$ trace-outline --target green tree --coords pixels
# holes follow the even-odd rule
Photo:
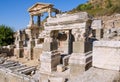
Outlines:
[[[12,30],[9,26],[1,25],[0,26],[0,46],[4,46],[9,45],[14,43],[14,36],[13,38],[14,33],[13,28]]]

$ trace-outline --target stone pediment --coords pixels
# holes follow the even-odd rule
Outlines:
[[[46,8],[49,7],[47,8],[52,8],[54,6],[52,4],[40,3],[36,3],[36,4],[29,8],[28,10],[29,12],[34,11],[35,11]]]

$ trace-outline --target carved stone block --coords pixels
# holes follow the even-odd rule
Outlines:
[[[58,43],[56,42],[47,42],[43,44],[43,49],[44,51],[48,51],[57,50],[58,46]]]
[[[54,52],[45,52],[43,51],[40,57],[41,67],[40,65],[40,70],[41,72],[50,73],[53,71],[55,71],[57,69],[57,65],[60,64],[60,57],[61,59],[60,53],[56,52],[58,51]]]
[[[96,41],[95,43],[94,41],[93,55],[93,66],[96,67],[104,69],[107,69],[120,71],[120,42],[118,41]]]
[[[78,41],[77,42],[73,42],[73,53],[84,53],[90,51],[92,51],[92,44],[90,42]]]

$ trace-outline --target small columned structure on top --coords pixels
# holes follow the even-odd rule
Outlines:
[[[55,5],[51,4],[41,3],[36,3],[36,4],[29,8],[28,10],[30,14],[30,21],[28,27],[30,27],[34,25],[34,19],[33,21],[34,16],[37,16],[37,26],[39,26],[40,28],[41,24],[41,16],[44,14],[42,13],[48,12],[48,14],[49,16],[47,17],[51,17],[51,13],[54,12],[57,14],[58,12],[59,14],[59,10],[58,10],[52,7]]]

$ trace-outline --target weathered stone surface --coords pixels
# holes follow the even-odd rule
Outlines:
[[[15,48],[14,51],[14,56],[16,56],[18,58],[22,58],[23,57],[24,49],[22,48]]]
[[[33,59],[39,59],[40,55],[41,54],[43,49],[38,47],[34,47],[33,50]]]
[[[65,14],[67,13],[63,14],[59,14],[55,17],[57,18],[50,18],[46,21],[49,21],[46,23],[51,24],[64,22],[71,22],[71,23],[77,20],[77,21],[84,20],[85,22],[85,18],[87,21],[89,19],[88,14],[89,13],[83,12],[79,12],[81,13],[77,13],[70,15],[72,14]],[[71,21],[71,19],[72,19],[72,20]]]
[[[83,74],[78,76],[77,78],[76,76],[76,79],[69,81],[72,82],[120,82],[120,72],[116,71],[102,69],[91,67],[93,68],[91,68],[87,71],[83,73]]]
[[[16,73],[15,73],[8,71],[6,70],[8,69],[0,69],[0,81],[3,82],[37,82],[35,80],[28,76]]]
[[[17,49],[18,48],[22,48],[23,46],[23,41],[18,41],[16,44]]]
[[[32,50],[33,52],[32,48],[24,47],[24,58],[29,60],[32,59],[33,59],[33,55]]]
[[[103,38],[104,32],[103,34],[103,29],[96,29],[95,32],[96,32],[95,35],[96,39],[97,39],[101,40],[99,39]]]
[[[60,64],[60,53],[56,51],[54,52],[44,52],[44,50],[40,57],[40,63],[41,61],[40,70],[41,72],[50,73],[53,71],[55,71],[57,69],[57,65]]]
[[[74,79],[76,77],[80,74],[81,74],[87,70],[92,66],[92,57],[91,52],[87,53],[73,53],[70,58],[69,60],[70,72],[70,79]]]
[[[81,28],[85,28],[86,26],[86,22],[81,21],[84,23],[80,23],[70,24],[61,25],[51,26],[46,26],[45,29],[48,30],[58,30],[65,29],[63,30],[70,29],[74,29]]]
[[[93,66],[96,67],[106,69],[115,70],[120,71],[120,62],[119,64],[120,60],[120,54],[119,56],[120,52],[120,41],[97,41],[94,43],[93,56]]]
[[[60,45],[58,50],[62,52],[62,54],[68,54],[68,42],[61,42],[60,44],[62,45]]]
[[[93,20],[91,27],[93,29],[102,29],[102,20]]]
[[[28,48],[33,48],[35,45],[35,41],[31,40],[28,42]]]
[[[56,42],[47,42],[43,44],[43,49],[44,51],[48,51],[57,50],[58,46],[58,43]]]
[[[50,82],[65,82],[65,78],[59,77],[51,77],[49,78]]]
[[[57,72],[63,72],[65,70],[65,66],[61,64],[60,64],[58,65],[57,66]]]
[[[64,66],[68,66],[69,65],[69,61],[70,55],[68,55],[64,57],[62,61]]]
[[[40,75],[39,79],[40,77],[39,82],[50,82],[48,78],[49,76],[46,74],[40,74]]]
[[[80,41],[76,41],[78,42],[73,42],[73,53],[85,53],[89,51],[92,51],[92,44],[90,42]]]

